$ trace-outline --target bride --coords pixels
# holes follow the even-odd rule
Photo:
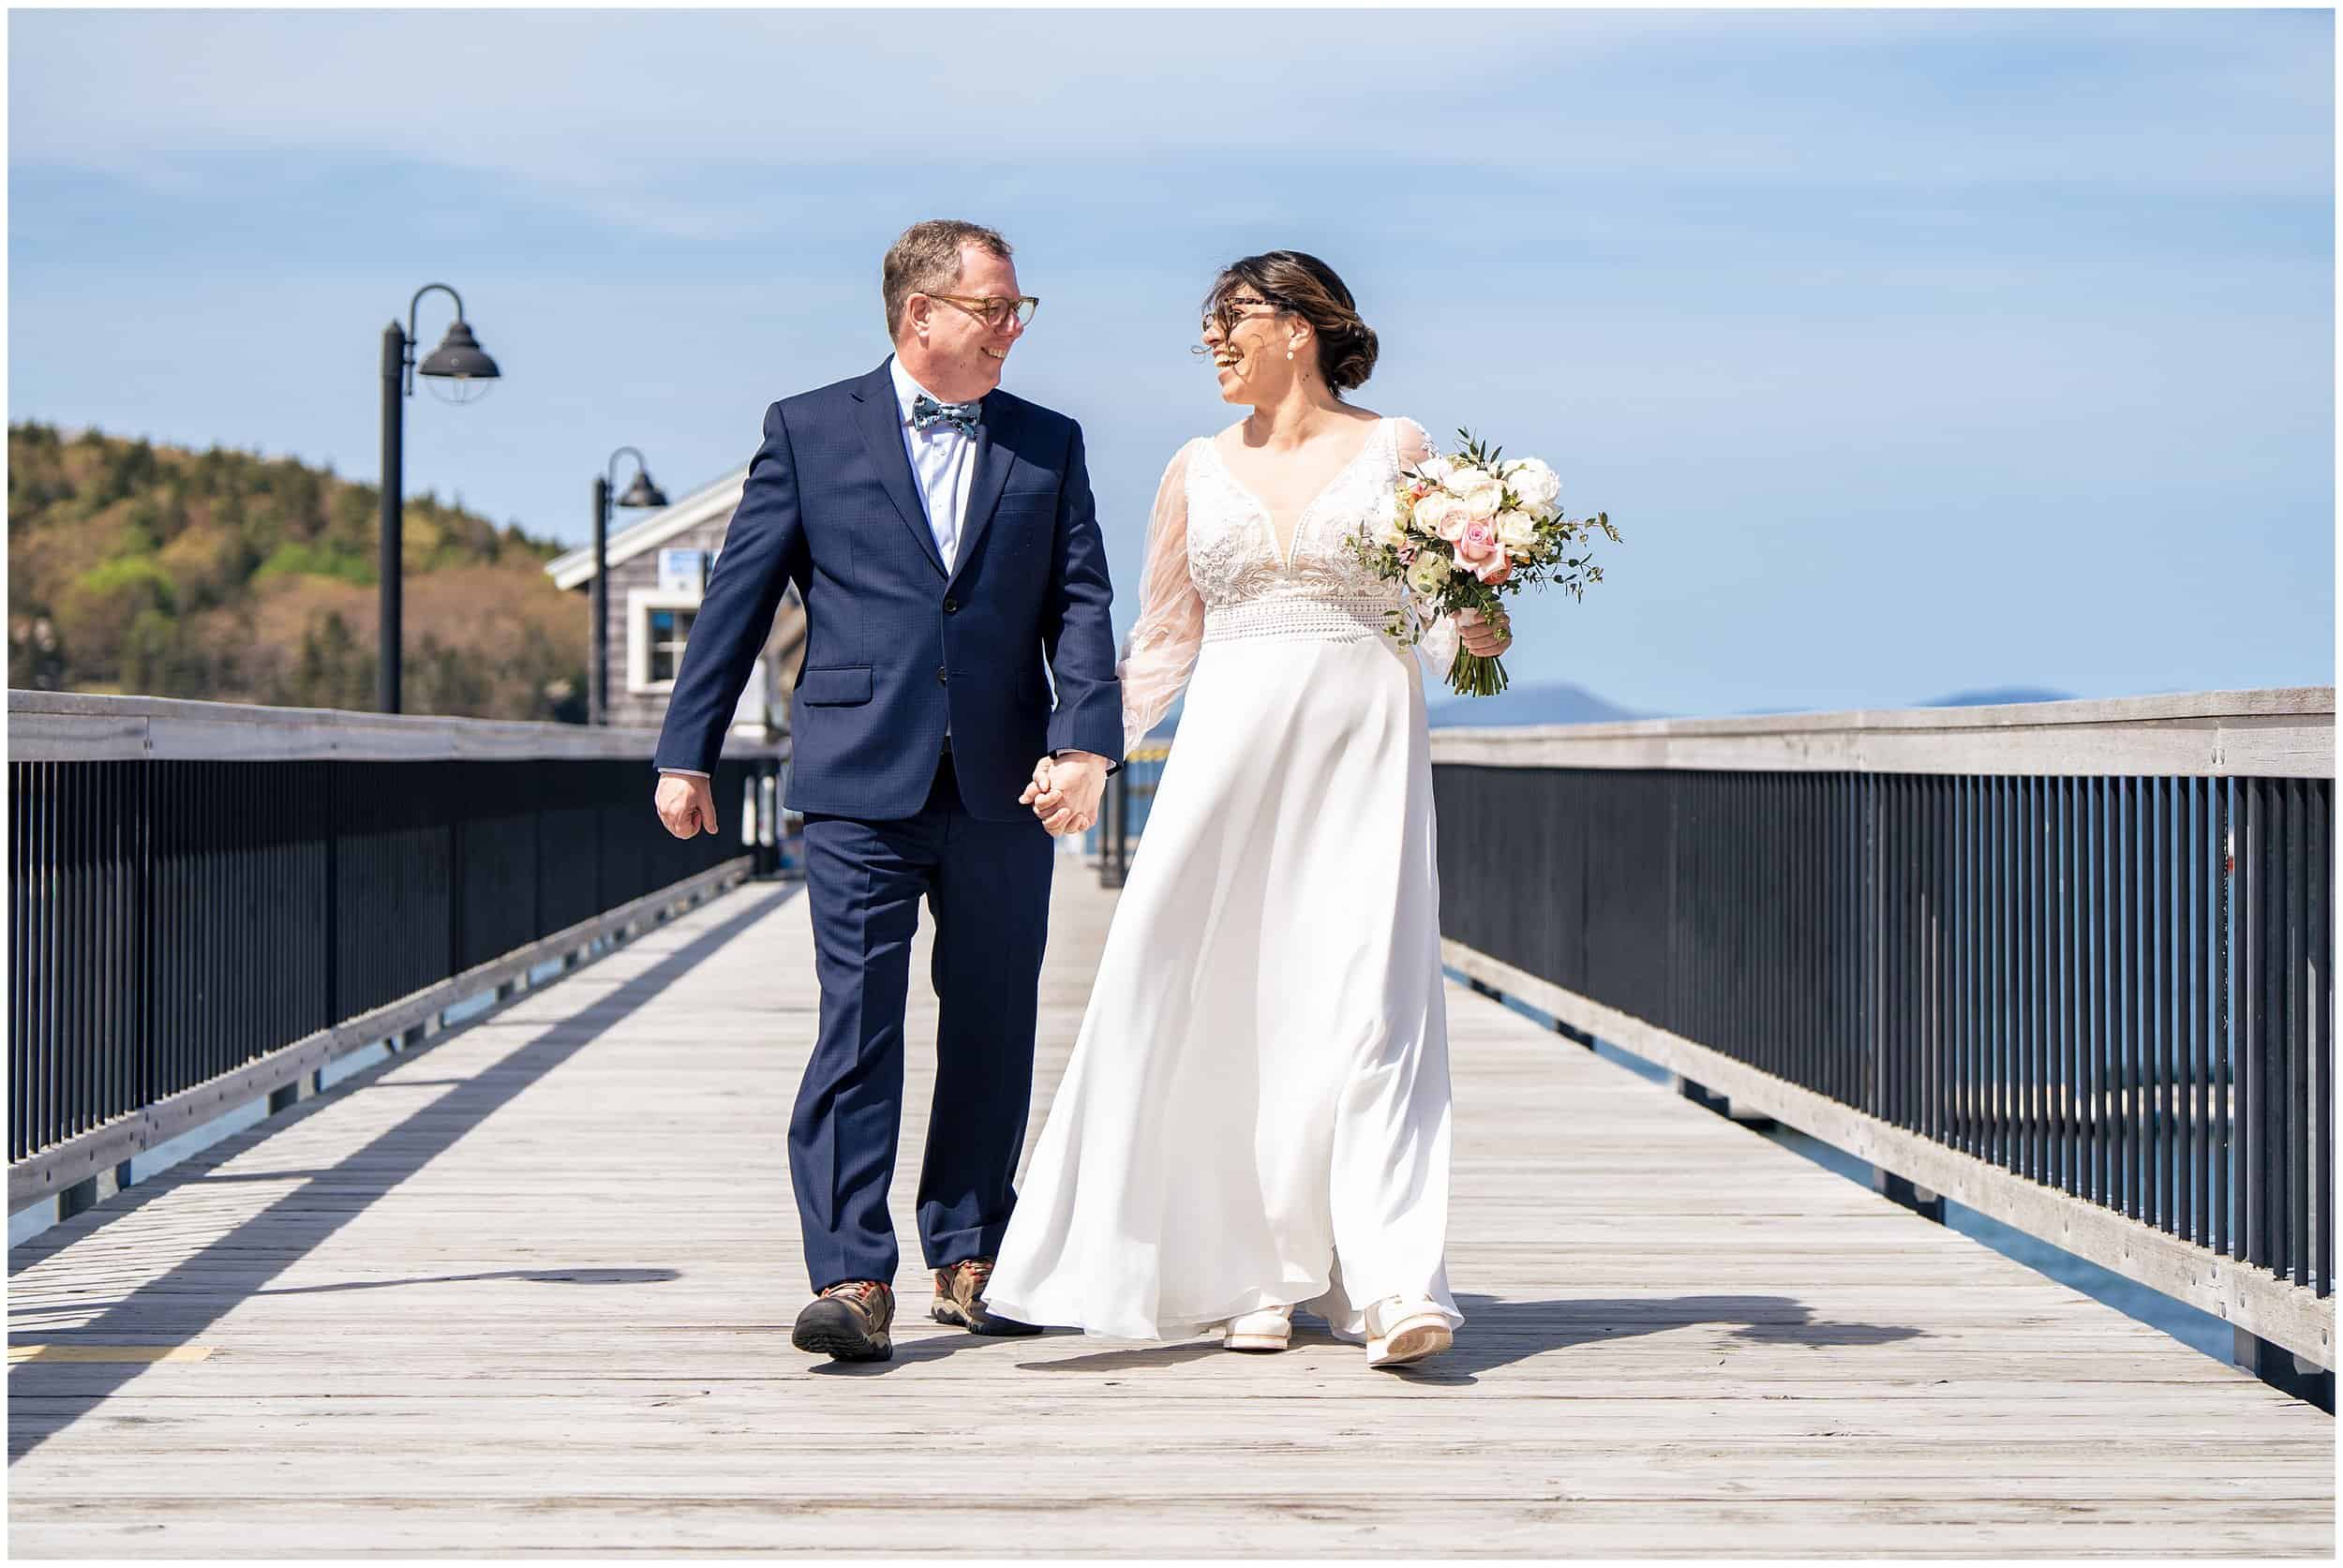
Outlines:
[[[1107,939],[1086,1013],[985,1293],[992,1312],[1118,1337],[1170,1340],[1217,1330],[1230,1350],[1284,1350],[1295,1306],[1308,1307],[1385,1367],[1439,1352],[1460,1322],[1443,1271],[1451,1123],[1424,680],[1413,657],[1384,632],[1402,604],[1345,548],[1428,444],[1421,427],[1343,401],[1373,368],[1378,344],[1336,273],[1312,256],[1280,249],[1227,267],[1208,295],[1203,334],[1224,400],[1251,407],[1242,423],[1183,446],[1165,471],[1148,532],[1142,605],[1121,672],[1127,750],[1187,690],[1182,723]],[[1476,652],[1500,653],[1510,640],[1502,624],[1430,627],[1423,647],[1443,672],[1458,635]],[[1043,762],[1025,798],[1053,832],[1074,826]]]

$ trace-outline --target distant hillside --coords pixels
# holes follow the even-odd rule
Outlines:
[[[1491,697],[1454,697],[1429,704],[1426,721],[1431,727],[1580,724],[1616,721],[1658,716],[1623,709],[1574,683],[1515,685]]]
[[[202,453],[27,422],[8,427],[9,685],[18,687],[365,709],[375,701],[379,490],[296,462],[217,448]],[[583,719],[587,620],[583,600],[555,589],[541,568],[560,547],[424,495],[404,503],[404,706],[409,711],[490,717]]]

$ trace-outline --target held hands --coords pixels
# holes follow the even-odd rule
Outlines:
[[[654,805],[660,819],[674,836],[688,839],[702,831],[713,835],[719,830],[709,781],[705,777],[670,773],[662,775],[656,787]]]
[[[1500,608],[1494,619],[1485,621],[1480,612],[1470,607],[1457,611],[1454,618],[1465,650],[1476,656],[1492,658],[1501,656],[1511,645],[1510,617]]]
[[[1096,822],[1108,764],[1102,756],[1083,752],[1069,752],[1060,757],[1042,757],[1035,766],[1032,781],[1019,799],[1021,803],[1029,805],[1052,835],[1083,832]]]

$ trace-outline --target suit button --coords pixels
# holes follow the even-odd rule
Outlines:
[[[947,615],[956,614],[959,607],[956,599],[948,597],[943,603],[942,606],[943,612]]]
[[[945,666],[939,666],[936,674],[939,684],[948,684],[948,672]]]

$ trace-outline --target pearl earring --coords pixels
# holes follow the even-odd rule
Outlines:
[[[1293,360],[1295,356],[1293,351],[1290,347],[1287,357],[1290,362]]]

